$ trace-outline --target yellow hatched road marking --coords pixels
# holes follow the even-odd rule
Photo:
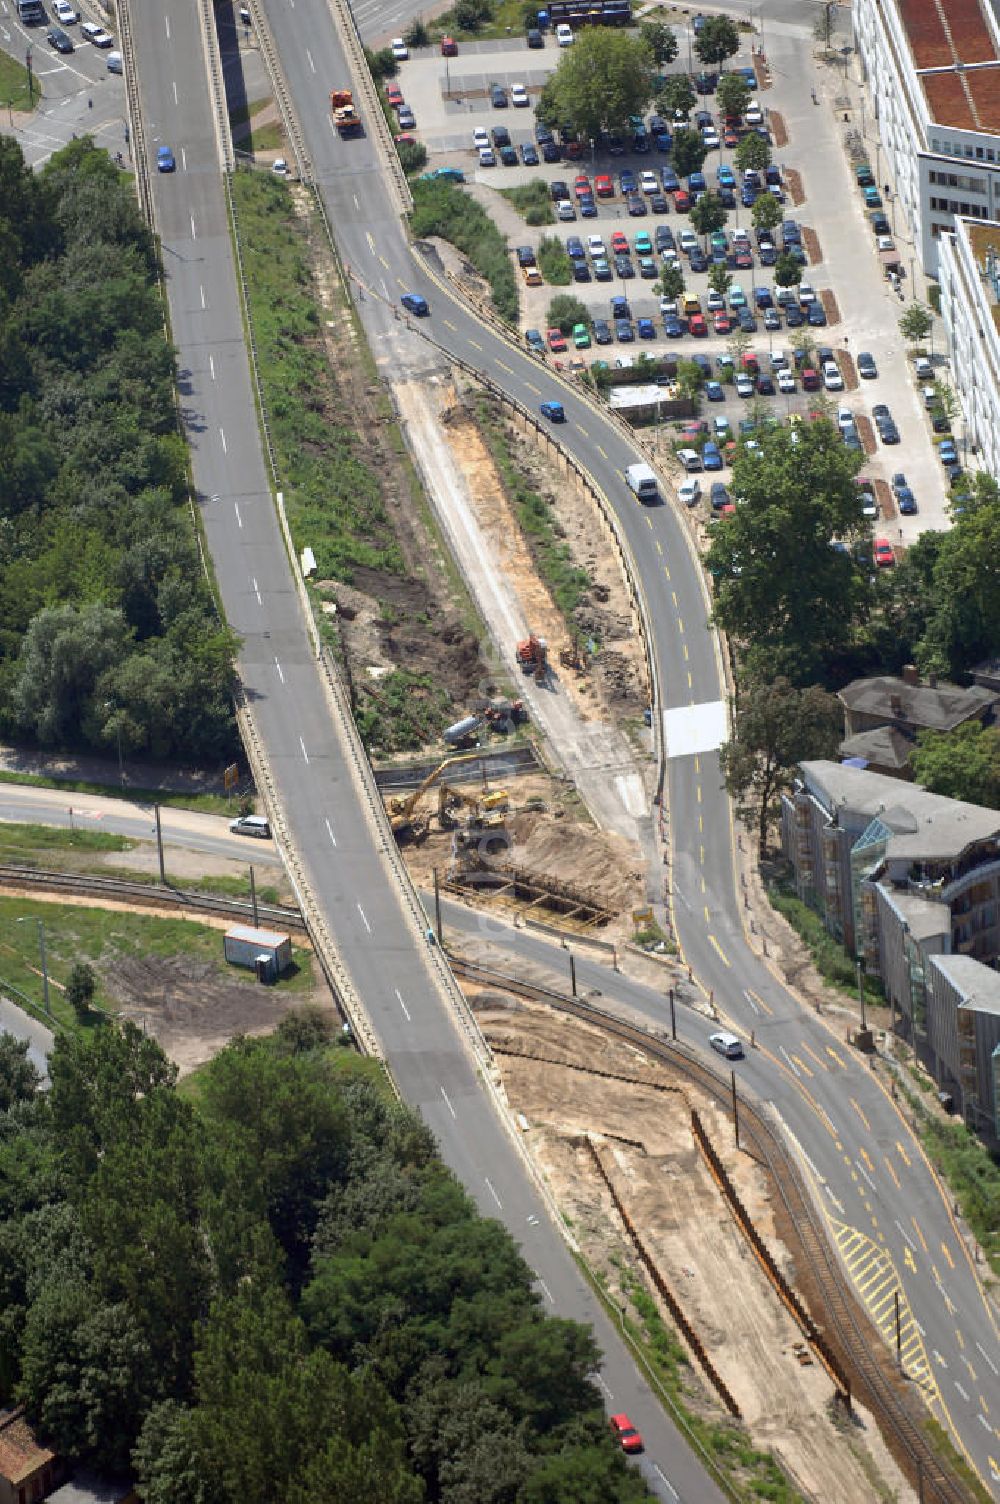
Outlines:
[[[896,1297],[898,1293],[900,1317],[899,1325],[900,1347],[907,1375],[921,1385],[932,1395],[937,1393],[932,1371],[919,1331],[909,1307],[903,1287],[890,1256],[857,1228],[830,1218],[834,1238],[857,1291],[872,1319],[894,1353],[896,1344]]]

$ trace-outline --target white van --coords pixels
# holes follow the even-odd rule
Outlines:
[[[117,51],[112,51],[107,54],[106,63],[107,71],[112,74],[123,75],[123,57],[121,52]]]
[[[229,829],[231,833],[263,839],[268,839],[271,835],[270,825],[265,817],[254,815],[239,816],[238,818],[230,822]]]
[[[744,1053],[743,1046],[738,1037],[722,1030],[709,1036],[709,1042],[713,1049],[727,1058],[732,1059],[743,1058]]]
[[[555,33],[557,41],[559,47],[563,48],[572,45],[575,39],[571,27],[566,23],[559,23],[555,29]]]

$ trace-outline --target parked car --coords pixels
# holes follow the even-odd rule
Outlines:
[[[856,363],[859,376],[865,379],[873,379],[877,377],[878,373],[876,364],[872,355],[868,352],[860,352],[857,357]]]
[[[511,104],[515,107],[525,108],[529,106],[530,101],[525,86],[519,83],[513,83],[510,88],[510,94]]]
[[[844,387],[843,377],[835,361],[829,360],[824,362],[822,369],[823,384],[827,391],[842,391]]]
[[[891,545],[885,537],[876,537],[873,544],[873,554],[875,565],[881,568],[893,567],[895,563],[895,556]]]

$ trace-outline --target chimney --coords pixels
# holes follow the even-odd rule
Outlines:
[[[901,696],[897,693],[893,693],[890,697],[890,707],[891,715],[896,719],[901,719],[903,715],[903,706]]]
[[[919,674],[916,666],[912,664],[908,664],[903,667],[902,672],[903,682],[909,686],[915,686],[919,685]]]

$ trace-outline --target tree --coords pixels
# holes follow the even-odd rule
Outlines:
[[[933,383],[935,391],[935,400],[931,413],[932,417],[944,417],[947,421],[951,425],[960,412],[960,404],[954,389],[949,383],[938,379]]]
[[[680,359],[677,365],[676,382],[682,396],[693,399],[701,392],[706,378],[700,366],[692,360]]]
[[[909,305],[899,320],[899,327],[904,338],[912,344],[919,345],[926,339],[933,326],[933,316],[925,304],[915,301]]]
[[[856,566],[851,556],[829,546],[833,538],[850,544],[866,535],[855,477],[862,459],[844,446],[833,423],[820,418],[793,444],[788,429],[763,429],[756,436],[762,448],[758,454],[738,453],[733,466],[733,488],[744,503],[714,531],[706,562],[715,580],[714,619],[732,638],[747,665],[766,664],[769,675],[783,675],[799,686],[822,679],[826,664],[850,644],[871,603],[868,574]]]
[[[742,117],[751,97],[751,91],[749,85],[741,75],[734,73],[728,73],[720,79],[716,92],[716,101],[719,112],[725,117]]]
[[[0,1112],[6,1112],[17,1103],[29,1101],[33,1098],[41,1079],[34,1065],[28,1057],[29,1042],[20,1040],[8,1033],[0,1031]]]
[[[672,121],[679,114],[686,118],[694,107],[697,99],[696,92],[688,74],[673,74],[666,78],[657,98],[658,109]]]
[[[654,69],[649,49],[643,41],[622,30],[597,26],[580,30],[573,46],[563,51],[558,66],[541,91],[539,117],[568,123],[583,139],[595,139],[604,131],[617,131],[625,128],[629,116],[643,113],[652,94]]]
[[[782,208],[773,195],[766,193],[759,196],[755,201],[752,207],[751,214],[752,222],[757,230],[773,230],[781,221],[783,217]]]
[[[951,732],[920,732],[910,760],[916,780],[934,793],[991,808],[1000,808],[1000,728],[984,726],[974,719]]]
[[[957,679],[979,660],[1000,653],[1000,486],[989,476],[979,471],[967,492],[963,510],[947,533],[937,535],[939,540],[930,565],[932,588],[927,602],[924,632],[913,645],[912,658],[923,671]]]
[[[707,155],[707,149],[699,132],[683,126],[673,136],[671,155],[675,170],[680,176],[685,177],[701,169]]]
[[[92,968],[86,962],[78,962],[73,967],[66,982],[66,999],[73,1008],[78,1018],[82,1020],[88,1012],[95,994],[96,978]]]
[[[22,643],[12,697],[13,710],[20,726],[45,745],[68,745],[99,741],[104,708],[94,700],[94,692],[102,672],[124,659],[129,638],[121,613],[96,602],[78,609],[70,605],[45,608],[34,617]]]
[[[458,30],[475,32],[483,24],[491,20],[494,14],[493,0],[455,0],[452,11],[455,26]]]
[[[733,280],[732,274],[724,264],[715,264],[710,267],[708,275],[708,283],[711,290],[720,293],[724,296],[727,295]]]
[[[396,148],[402,168],[408,175],[422,170],[426,166],[428,158],[426,146],[419,142],[397,142]]]
[[[672,28],[664,23],[653,21],[641,23],[639,27],[639,37],[646,45],[656,67],[660,68],[674,60],[678,52],[678,39]]]
[[[802,279],[802,270],[796,259],[789,252],[783,252],[778,257],[773,269],[773,275],[775,284],[780,287],[796,286]]]
[[[559,327],[564,334],[569,335],[575,324],[582,323],[589,327],[590,315],[587,306],[578,298],[569,294],[559,294],[550,301],[547,316],[547,327]]]
[[[416,16],[404,34],[404,41],[408,48],[420,48],[429,45],[431,39],[428,27],[421,16]]]
[[[813,28],[813,38],[827,50],[831,48],[835,27],[835,20],[837,11],[836,0],[822,0],[821,9]]]
[[[374,50],[365,48],[365,57],[370,71],[376,82],[396,76],[398,72],[398,63],[390,48],[385,48]]]
[[[690,213],[690,219],[693,229],[702,236],[707,236],[721,229],[727,220],[727,213],[717,193],[707,191],[693,204]]]
[[[742,684],[738,697],[731,704],[731,737],[720,749],[720,761],[727,790],[736,802],[739,819],[757,824],[759,857],[765,858],[768,827],[780,810],[780,794],[791,786],[795,768],[801,761],[834,756],[842,731],[842,715],[838,699],[815,684],[799,690],[786,679],[764,680],[752,677]]]
[[[734,161],[738,169],[742,172],[749,170],[761,172],[768,166],[771,160],[771,149],[769,143],[755,132],[751,132],[741,139],[734,153]]]
[[[728,16],[712,16],[706,20],[695,40],[694,48],[702,62],[708,67],[720,65],[729,57],[734,55],[739,51],[740,43],[739,33],[735,23]]]
[[[685,288],[685,280],[683,272],[679,265],[669,265],[662,268],[657,284],[663,297],[676,301],[683,295]]]
[[[275,1041],[283,1051],[293,1054],[309,1053],[330,1045],[336,1031],[336,1021],[332,1013],[317,1004],[306,1003],[292,1010],[281,1019],[275,1032]]]

